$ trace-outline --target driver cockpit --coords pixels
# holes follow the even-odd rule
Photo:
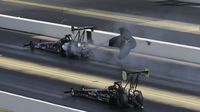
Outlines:
[[[66,34],[68,35],[65,35],[65,37],[61,39],[60,40],[61,44],[62,44],[72,41],[72,36],[70,34]]]
[[[115,81],[113,85],[108,87],[109,90],[112,91],[119,91],[123,89],[122,84],[122,82],[121,81],[117,81],[116,83]]]

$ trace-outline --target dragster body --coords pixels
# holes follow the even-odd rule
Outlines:
[[[143,97],[141,91],[137,90],[130,92],[132,93],[126,93],[128,92],[124,90],[123,87],[120,87],[120,84],[116,84],[120,82],[115,82],[115,84],[105,89],[87,89],[83,87],[81,89],[77,89],[71,88],[71,90],[69,91],[65,91],[65,93],[70,93],[72,97],[73,96],[84,97],[89,99],[98,101],[107,103],[113,105],[117,105],[119,107],[129,107],[135,106],[133,107],[143,108]]]
[[[84,37],[84,34],[83,36],[79,35],[76,35],[73,39],[71,35],[72,34],[68,34],[63,38],[55,42],[40,42],[42,41],[36,42],[30,41],[29,43],[25,44],[24,43],[24,47],[30,47],[31,50],[37,49],[46,51],[54,53],[59,54],[62,56],[76,57],[79,58],[88,58],[89,56],[89,54],[88,43],[83,41]],[[90,27],[81,27],[81,29],[79,29],[78,28],[78,33],[82,33],[81,32],[83,29],[85,33],[85,29],[90,29]],[[73,28],[73,30],[77,30],[77,29]]]
[[[71,88],[71,90],[67,90],[63,92],[66,94],[70,93],[73,97],[77,96],[78,97],[82,97],[90,99],[97,101],[104,102],[112,105],[116,105],[119,107],[134,107],[138,109],[142,109],[144,108],[143,103],[143,99],[144,99],[141,91],[136,89],[138,88],[137,87],[139,79],[140,74],[149,74],[149,71],[147,70],[143,71],[135,72],[125,72],[125,73],[129,75],[125,76],[129,78],[127,81],[127,82],[124,87],[122,85],[122,81],[113,82],[115,83],[105,89],[95,89],[97,88],[92,89],[88,89],[84,87],[80,88],[82,89],[77,89]],[[129,88],[126,87],[130,84]],[[122,72],[124,73],[124,71]],[[137,75],[134,75],[135,74]]]
[[[94,27],[90,26],[80,27],[76,27],[76,28],[72,26],[71,30],[73,34],[76,32],[76,34],[72,36],[71,34],[64,35],[66,36],[55,42],[40,42],[42,41],[36,42],[31,41],[27,44],[24,44],[24,47],[30,47],[31,50],[38,49],[42,50],[59,54],[61,54],[61,56],[76,57],[80,58],[81,59],[89,59],[89,57],[93,57],[97,55],[100,55],[95,51],[102,45],[94,45],[93,42],[92,37],[92,33],[94,29]],[[124,28],[120,28],[120,35],[112,38],[108,41],[107,40],[104,44],[108,42],[109,42],[106,48],[110,47],[111,48],[116,47],[114,48],[118,48],[120,50],[119,55],[119,59],[122,59],[126,57],[136,45],[136,41],[135,40],[131,35],[131,34],[128,30]],[[94,52],[96,53],[98,54],[94,54]]]

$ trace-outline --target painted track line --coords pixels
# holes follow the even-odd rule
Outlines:
[[[18,95],[16,94],[3,91],[0,91],[0,94],[6,94],[7,95],[16,97],[28,100],[33,101],[40,103],[46,104],[52,106],[58,107],[59,108],[66,109],[66,112],[70,111],[81,112],[87,112],[85,111],[73,108],[60,105],[48,102],[36,99],[28,97],[22,96],[23,95]]]

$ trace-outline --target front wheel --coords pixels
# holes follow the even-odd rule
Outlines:
[[[71,88],[71,96],[75,96],[75,92],[73,88]]]
[[[61,48],[59,52],[62,57],[66,57],[66,52],[62,49]]]
[[[34,51],[35,47],[35,46],[34,42],[30,41],[29,45],[30,43],[30,50],[33,51]]]
[[[127,106],[128,104],[128,98],[126,94],[124,92],[123,94],[119,94],[117,100],[117,106],[123,108]]]

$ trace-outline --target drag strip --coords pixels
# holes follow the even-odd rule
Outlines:
[[[53,68],[46,66],[41,66],[37,64],[24,62],[23,61],[19,61],[12,59],[1,57],[0,60],[1,68],[6,69],[8,69],[14,71],[19,71],[26,74],[34,74],[39,76],[48,77],[54,79],[61,80],[69,83],[73,83],[78,85],[82,85],[100,88],[103,88],[109,85],[112,85],[113,80],[101,78],[100,76],[88,76],[87,74],[79,73],[78,74],[74,72],[66,71],[63,70],[55,67]],[[150,99],[154,101],[156,100],[154,99],[164,99],[162,100],[157,100],[158,102],[170,104],[178,106],[177,105],[187,108],[195,109],[199,107],[198,97],[187,96],[179,94],[166,92],[165,90],[157,90],[154,88],[140,86],[140,88],[144,93],[144,94],[146,97],[146,99]],[[167,98],[170,101],[166,102]],[[197,100],[192,100],[195,99]]]
[[[193,33],[199,34],[199,26],[194,24],[185,23],[173,21],[167,20],[161,20],[154,18],[156,19],[141,17],[138,16],[134,17],[129,17],[125,15],[122,15],[111,12],[105,12],[107,11],[102,12],[94,10],[86,10],[80,9],[82,10],[70,8],[64,7],[55,6],[51,5],[38,3],[32,2],[28,2],[20,0],[8,0],[4,2],[7,2],[17,4],[25,5],[27,6],[31,6],[35,7],[48,9],[62,11],[69,13],[71,13],[77,15],[87,16],[92,17],[106,19],[116,21],[116,20],[118,21],[122,20],[123,21],[132,22],[136,24],[136,25],[140,25],[154,27],[164,29],[173,30],[182,32]]]
[[[0,11],[1,13],[10,15],[39,20],[52,22],[80,26],[85,26],[92,25],[96,27],[100,30],[115,32],[119,32],[119,27],[125,27],[129,29],[133,35],[144,38],[149,38],[151,39],[165,41],[175,43],[183,44],[193,46],[199,46],[199,41],[200,39],[198,34],[199,30],[198,23],[194,22],[195,23],[189,22],[180,22],[179,20],[183,18],[177,17],[177,21],[172,21],[169,19],[149,19],[147,13],[147,18],[136,15],[131,15],[126,21],[127,17],[122,14],[114,14],[114,12],[99,11],[94,9],[81,8],[80,4],[76,2],[74,3],[76,7],[68,6],[70,5],[63,6],[62,2],[56,1],[58,2],[46,2],[44,1],[41,3],[36,0],[37,2],[34,3],[29,1],[24,1],[25,5],[21,0],[20,4],[16,3],[3,2],[0,4],[2,9]],[[198,18],[197,14],[193,16],[193,13],[187,13],[187,17],[190,17],[192,14],[191,18]],[[173,14],[175,12],[171,10],[170,11],[169,17],[175,18]],[[187,11],[196,12],[194,8]],[[161,13],[156,13],[153,15],[160,16]],[[156,7],[160,10],[164,7]],[[172,7],[166,7],[167,10]],[[98,4],[98,1],[93,4]],[[134,4],[136,5],[139,4],[141,5],[141,3]],[[113,15],[115,17],[109,17]],[[81,18],[81,21],[78,19]],[[172,12],[172,16],[170,16]],[[138,8],[141,10],[143,9]],[[8,0],[11,1],[13,0]]]
[[[120,71],[115,68],[117,67],[106,67],[102,65],[94,64],[80,61],[61,58],[56,55],[42,52],[31,52],[27,49],[21,48],[20,46],[25,42],[29,41],[31,36],[35,35],[28,35],[21,33],[12,32],[6,31],[3,38],[1,38],[1,43],[8,45],[0,48],[1,58],[0,84],[0,88],[3,90],[23,95],[40,99],[51,102],[76,108],[83,110],[96,112],[97,111],[116,111],[116,109],[100,103],[96,104],[96,102],[90,101],[83,99],[73,99],[69,96],[63,97],[63,91],[72,87],[78,87],[83,84],[90,84],[87,86],[97,87],[101,88],[112,84],[113,80],[120,80],[120,76],[118,75]],[[184,100],[177,100],[172,97],[168,99],[168,105],[161,101],[167,101],[160,98],[169,98],[165,96],[163,96],[166,92],[162,93],[160,89],[149,89],[145,87],[141,86],[141,89],[145,91],[145,95],[147,98],[145,102],[145,111],[152,112],[163,110],[163,108],[167,108],[166,112],[170,110],[175,111],[179,110],[183,112],[192,111],[182,107],[181,105],[174,106],[176,101],[179,104],[187,102],[190,103],[190,101]],[[193,100],[189,107],[195,108],[199,103]],[[161,96],[155,101],[153,100],[156,96]],[[47,74],[49,78],[45,78]],[[177,94],[173,92],[169,94]],[[10,35],[10,38],[5,38]],[[9,44],[12,47],[8,48]],[[152,97],[153,99],[147,99]],[[87,101],[87,104],[83,103]],[[158,93],[156,94],[153,95],[153,93]],[[180,92],[178,95],[181,96]],[[19,46],[15,48],[14,46]],[[160,92],[155,92],[159,90]],[[176,95],[175,97],[179,99]],[[176,106],[181,106],[179,108]],[[126,111],[131,111],[130,109]],[[6,32],[8,33],[6,36]]]

